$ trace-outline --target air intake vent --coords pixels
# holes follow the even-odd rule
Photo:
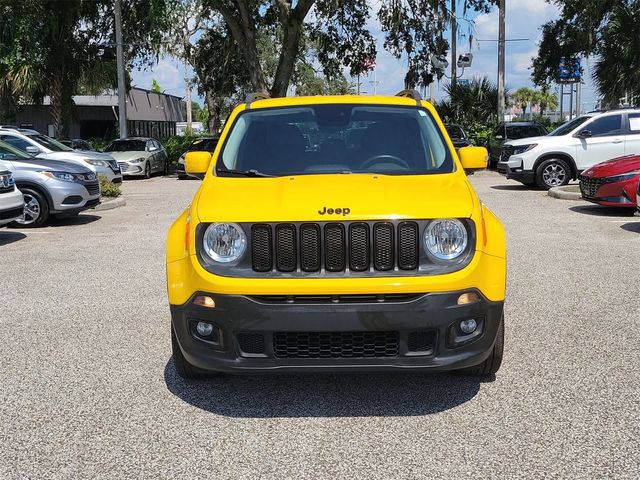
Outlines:
[[[251,230],[252,238],[252,262],[253,270],[260,272],[267,272],[272,270],[272,262],[271,227],[268,225],[259,224],[261,225],[254,225]]]
[[[373,233],[374,266],[376,270],[386,271],[394,268],[394,229],[392,223],[377,223],[374,226]]]
[[[307,272],[316,272],[320,270],[321,262],[321,239],[320,226],[316,224],[303,224],[300,228],[300,244],[301,270]]]
[[[296,270],[297,264],[296,227],[291,224],[281,224],[276,227],[276,269],[283,272],[291,272]]]

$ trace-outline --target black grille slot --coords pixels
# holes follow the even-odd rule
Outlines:
[[[260,272],[269,272],[272,268],[272,251],[271,228],[269,225],[253,225],[251,230],[252,240],[252,264],[253,270]]]
[[[9,187],[0,186],[0,194],[5,193],[13,192],[15,190],[15,186],[14,185],[10,185]]]
[[[349,249],[350,263],[350,269],[354,271],[365,271],[369,269],[369,229],[367,224],[363,223],[357,223],[350,225],[350,245]]]
[[[376,303],[393,302],[397,303],[414,301],[425,294],[420,293],[404,293],[400,294],[357,294],[335,295],[257,295],[249,297],[258,302],[274,304],[293,304],[297,303],[310,304],[320,304],[324,303],[328,304],[343,303]]]
[[[394,264],[394,229],[392,223],[376,223],[373,228],[373,256],[374,268],[377,270],[385,271],[393,269]]]
[[[87,183],[84,185],[90,195],[96,195],[100,193],[100,187],[98,182],[96,181],[97,182]]]
[[[361,332],[274,332],[273,337],[273,345],[275,358],[360,358],[393,357],[398,356],[398,331],[363,331]]]
[[[333,272],[344,271],[346,262],[345,257],[345,232],[343,224],[327,224],[324,229],[325,241],[325,267],[327,271]]]
[[[407,345],[408,351],[413,352],[420,352],[427,353],[432,351],[434,344],[435,336],[434,332],[428,331],[415,331],[409,333],[407,340]]]
[[[596,197],[597,192],[600,187],[605,183],[604,179],[595,178],[579,176],[579,182],[580,188],[583,196],[588,197]]]
[[[400,269],[407,270],[412,270],[417,268],[419,255],[418,248],[418,225],[413,222],[404,222],[399,224],[398,229],[398,265]]]
[[[276,227],[276,269],[283,272],[291,272],[296,270],[297,262],[296,230],[294,225],[290,224],[281,224]]]
[[[315,224],[303,224],[300,228],[300,252],[301,270],[307,272],[315,272],[320,270],[321,262],[321,234],[319,225]]]
[[[242,352],[250,354],[264,354],[265,350],[265,342],[264,335],[260,333],[238,333],[236,336],[239,345]]]

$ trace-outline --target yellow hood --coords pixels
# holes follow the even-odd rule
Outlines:
[[[196,198],[196,210],[200,222],[253,222],[320,221],[393,219],[421,219],[451,217],[466,218],[471,216],[474,206],[474,199],[465,176],[459,172],[451,174],[401,176],[358,174],[305,175],[269,178],[207,177]]]

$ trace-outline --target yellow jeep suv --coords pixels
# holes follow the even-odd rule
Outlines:
[[[186,173],[204,179],[191,204],[172,225],[167,240],[167,283],[172,322],[172,342],[176,371],[187,379],[217,372],[300,371],[461,370],[480,375],[495,374],[502,362],[504,330],[503,315],[506,270],[504,229],[497,218],[479,200],[464,173],[486,167],[487,153],[483,148],[467,147],[455,150],[435,109],[414,91],[404,91],[395,96],[332,96],[269,98],[254,94],[232,112],[213,155],[207,152],[190,152],[185,159]]]

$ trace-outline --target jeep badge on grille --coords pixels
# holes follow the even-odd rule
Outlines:
[[[350,208],[328,208],[324,205],[323,209],[317,212],[321,215],[329,214],[327,215],[333,215],[333,214],[345,216],[349,214],[350,212]]]

